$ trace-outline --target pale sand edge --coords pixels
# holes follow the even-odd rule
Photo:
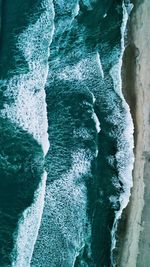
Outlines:
[[[148,61],[148,57],[149,53],[148,48],[149,34],[147,25],[148,25],[150,15],[148,11],[150,7],[150,0],[145,0],[141,5],[134,8],[131,19],[132,34],[131,39],[133,43],[139,54],[136,58],[135,67],[135,81],[133,85],[134,87],[136,98],[136,108],[134,116],[134,121],[136,121],[136,138],[135,157],[135,161],[133,173],[133,180],[134,184],[128,209],[126,231],[124,241],[122,245],[122,251],[120,257],[120,262],[119,267],[137,267],[137,257],[140,252],[138,249],[139,237],[142,230],[141,221],[142,223],[142,212],[144,205],[144,171],[145,159],[144,154],[148,147],[150,151],[149,142],[149,114],[150,94],[148,89],[149,85],[149,76],[148,71],[150,74],[150,64]]]

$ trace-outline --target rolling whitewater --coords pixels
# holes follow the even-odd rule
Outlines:
[[[128,202],[132,185],[133,151],[133,125],[129,108],[122,94],[121,70],[127,19],[132,8],[130,1],[104,0],[29,0],[25,1],[19,0],[1,0],[0,68],[0,194],[0,266],[29,267],[115,267],[115,254],[117,225],[122,213]]]

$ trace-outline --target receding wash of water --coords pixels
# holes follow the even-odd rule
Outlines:
[[[0,52],[0,267],[112,267],[116,266],[115,256],[117,227],[123,211],[128,202],[132,185],[133,153],[133,124],[129,107],[124,98],[122,91],[121,71],[123,54],[125,47],[126,25],[132,6],[129,0],[32,0],[2,0],[0,7],[1,11]]]

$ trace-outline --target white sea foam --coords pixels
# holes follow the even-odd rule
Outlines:
[[[111,262],[113,267],[116,265],[113,256],[113,252],[116,246],[116,233],[118,222],[118,221],[121,217],[123,209],[126,207],[129,201],[130,193],[131,188],[133,184],[132,179],[132,173],[134,160],[133,149],[134,145],[133,136],[133,123],[129,107],[126,102],[122,93],[122,86],[121,73],[122,59],[124,51],[124,38],[127,20],[128,18],[128,14],[125,6],[123,2],[123,20],[121,30],[122,35],[121,44],[121,53],[119,61],[115,66],[111,69],[110,74],[112,76],[114,84],[114,87],[117,93],[121,98],[123,107],[126,113],[125,116],[125,121],[122,123],[125,125],[120,126],[122,132],[120,138],[118,142],[118,151],[116,155],[117,165],[117,166],[119,173],[119,178],[123,185],[124,192],[120,195],[119,199],[120,205],[120,210],[115,212],[115,218],[113,226],[111,233],[112,240],[111,249]],[[112,195],[110,198],[111,203],[114,199],[114,205],[115,205],[116,199],[115,200]]]
[[[86,150],[82,149],[78,149],[71,154],[72,161],[71,168],[63,175],[48,185],[47,184],[45,203],[41,226],[35,249],[32,260],[31,266],[42,266],[43,262],[43,258],[39,257],[39,253],[42,254],[45,261],[45,266],[49,266],[53,267],[58,266],[64,266],[72,267],[75,260],[80,251],[84,246],[86,240],[90,234],[90,228],[85,224],[88,224],[87,211],[87,196],[86,179],[84,175],[89,174],[91,166],[92,154],[90,157]]]
[[[95,122],[97,133],[101,132],[100,131],[100,123],[97,116],[95,112],[94,112],[92,116],[92,117]]]
[[[82,81],[84,79],[83,75],[83,71],[82,67],[84,66],[84,62],[82,60],[80,61],[75,65],[71,67],[72,66],[67,66],[62,70],[58,72],[58,77],[63,80],[74,80],[74,79]]]
[[[127,13],[127,9],[124,3],[122,4],[123,12],[123,19],[121,27],[121,54],[117,63],[113,65],[113,66],[110,71],[110,74],[112,77],[114,85],[114,88],[116,92],[120,97],[124,99],[124,97],[122,91],[122,82],[121,75],[118,75],[119,72],[121,74],[122,63],[124,50],[125,49],[125,45],[124,38],[125,40],[126,27],[128,19],[128,16],[129,8],[131,13],[132,5],[128,5],[128,11]]]
[[[73,11],[73,17],[76,17],[79,13],[80,9],[79,0],[76,5],[74,10]]]
[[[104,78],[104,74],[103,67],[101,61],[100,56],[98,52],[87,55],[85,55],[87,56],[82,58],[77,63],[71,66],[63,66],[63,69],[57,69],[57,77],[59,77],[59,79],[72,81],[70,80],[86,81],[89,76],[89,73],[95,74],[99,76],[99,73],[101,76],[103,80]],[[84,50],[83,53],[84,55]]]
[[[119,199],[120,203],[120,210],[116,211],[115,218],[111,234],[112,236],[111,257],[112,265],[115,266],[115,262],[113,258],[113,250],[115,249],[116,245],[116,236],[115,238],[118,222],[118,221],[121,217],[122,212],[125,207],[127,206],[129,199],[130,195],[130,191],[133,184],[132,179],[132,173],[134,160],[133,151],[133,123],[128,109],[128,116],[126,121],[125,124],[127,126],[122,137],[121,136],[120,145],[118,151],[116,155],[117,162],[117,166],[119,173],[119,178],[121,181],[123,185],[124,192],[120,195]]]
[[[99,133],[101,129],[100,126],[100,122],[95,112],[94,111],[93,109],[93,113],[92,117],[95,122],[97,133]],[[93,105],[95,103],[96,99],[93,93],[91,92],[93,99]]]
[[[44,154],[46,154],[49,146],[48,140],[48,136],[46,131],[47,127],[47,119],[46,121],[47,115],[45,101],[45,93],[44,89],[41,90],[37,93],[35,94],[27,89],[32,87],[28,87],[28,80],[26,81],[22,79],[25,77],[18,77],[18,84],[14,86],[14,81],[11,80],[10,85],[8,85],[8,88],[5,94],[6,97],[9,93],[9,89],[13,90],[17,90],[18,88],[18,94],[16,100],[15,98],[15,103],[9,104],[4,104],[4,108],[1,112],[2,116],[9,118],[13,122],[18,123],[23,129],[28,131],[42,146],[43,148]],[[12,85],[13,87],[10,86]]]
[[[96,59],[97,57],[97,63],[99,67],[100,71],[101,77],[104,78],[104,73],[101,62],[100,57],[100,55],[97,51]]]
[[[121,75],[117,75],[119,74],[118,73],[120,74],[121,72],[122,64],[122,60],[125,46],[124,43],[125,34],[126,26],[128,18],[128,16],[126,8],[123,2],[123,20],[121,28],[121,54],[118,62],[112,67],[110,71],[110,76],[111,74],[114,84],[114,88],[119,95],[120,97],[124,99],[122,91],[122,82]]]
[[[29,68],[24,71],[27,73],[15,75],[10,79],[6,81],[1,81],[1,84],[6,86],[5,96],[8,102],[5,103],[1,115],[8,118],[13,122],[17,124],[32,135],[42,147],[45,156],[48,150],[49,144],[47,131],[48,127],[45,95],[45,91],[44,89],[48,73],[48,68],[49,46],[51,42],[54,29],[54,15],[53,0],[42,0],[43,11],[36,22],[30,24],[18,37],[18,48],[25,58]],[[35,193],[34,202],[31,207],[27,208],[23,213],[22,217],[19,222],[18,229],[15,235],[17,239],[16,245],[12,253],[13,259],[13,266],[18,267],[25,267],[30,266],[30,262],[40,223],[44,204],[44,198],[46,179],[47,174],[44,172],[38,189]]]

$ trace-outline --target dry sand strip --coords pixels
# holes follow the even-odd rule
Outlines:
[[[150,27],[150,0],[139,1],[135,1],[130,21],[129,30],[130,38],[130,43],[125,56],[127,57],[125,60],[130,62],[130,64],[125,64],[128,68],[129,77],[126,77],[126,98],[129,103],[134,121],[135,127],[135,163],[133,173],[133,184],[132,192],[129,204],[125,212],[126,214],[126,223],[123,236],[122,242],[120,242],[121,248],[117,267],[150,267]]]

